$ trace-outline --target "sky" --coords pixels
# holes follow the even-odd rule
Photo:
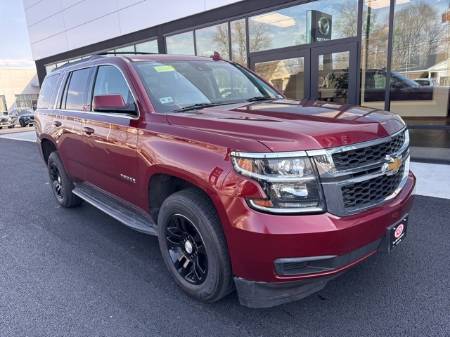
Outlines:
[[[0,0],[0,12],[1,16],[0,25],[0,66],[25,67],[33,67],[34,63],[32,60],[32,56],[31,51],[22,0]]]

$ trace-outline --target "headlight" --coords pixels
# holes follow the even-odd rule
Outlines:
[[[274,154],[250,154],[233,152],[231,157],[234,168],[237,172],[243,175],[257,180],[266,194],[267,199],[249,199],[248,202],[254,208],[270,212],[277,213],[319,212],[324,210],[324,204],[322,194],[321,187],[318,181],[316,170],[309,158],[305,156],[295,156],[295,154],[287,154],[284,158],[282,153]]]

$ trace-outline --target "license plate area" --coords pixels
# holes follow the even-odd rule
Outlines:
[[[408,223],[408,215],[405,215],[400,221],[391,226],[387,228],[387,232],[386,234],[388,245],[388,252],[390,252],[395,248],[406,238]]]

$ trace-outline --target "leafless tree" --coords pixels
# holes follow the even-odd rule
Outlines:
[[[233,60],[244,65],[247,63],[246,54],[246,29],[244,20],[239,20],[231,23],[231,29],[232,33],[231,38],[233,56],[232,56]],[[258,23],[252,23],[251,28],[250,40],[249,43],[251,51],[256,51],[268,48],[270,47],[271,41],[267,33],[267,30],[264,24]],[[220,53],[224,55],[228,55],[228,27],[225,25],[218,25],[213,40],[217,45]]]
[[[393,64],[395,69],[404,70],[410,67],[422,66],[426,65],[428,56],[436,53],[437,48],[442,37],[442,28],[438,12],[429,4],[422,1],[417,3],[412,3],[395,14],[394,29]]]

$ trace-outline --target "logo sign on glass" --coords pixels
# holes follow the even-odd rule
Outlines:
[[[326,41],[331,40],[332,32],[332,16],[326,13],[320,11],[312,10],[307,13],[307,35],[309,43],[314,42]]]

